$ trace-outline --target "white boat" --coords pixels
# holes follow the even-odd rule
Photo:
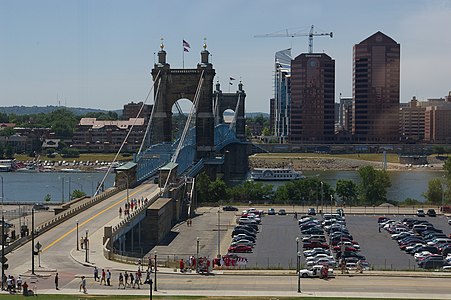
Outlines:
[[[272,181],[278,181],[302,179],[306,177],[300,172],[296,171],[290,167],[286,168],[254,168],[251,172],[251,179],[255,180],[255,181],[259,180]]]

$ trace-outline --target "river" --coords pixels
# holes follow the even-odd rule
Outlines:
[[[4,198],[4,203],[27,202],[33,203],[38,202],[44,202],[44,199],[48,193],[51,198],[51,203],[55,203],[68,202],[70,191],[77,190],[82,191],[88,195],[92,195],[95,191],[99,182],[103,179],[105,173],[91,173],[79,172],[73,173],[51,172],[39,172],[35,173],[17,172],[2,172],[0,174],[3,178]],[[105,189],[112,186],[114,181],[114,174],[109,174],[104,185]]]
[[[426,192],[428,188],[428,181],[434,178],[440,178],[444,175],[444,171],[433,171],[429,170],[425,171],[419,170],[413,170],[407,171],[388,171],[392,186],[387,190],[387,199],[391,200],[402,201],[407,198],[411,198],[422,202],[426,201],[422,194]],[[352,180],[358,184],[360,178],[357,171],[329,171],[304,171],[303,174],[308,177],[318,176],[319,179],[330,184],[334,188],[337,181],[341,179]],[[276,181],[272,182],[264,182],[273,185],[277,187],[286,183],[282,181]]]
[[[102,180],[104,173],[86,173],[82,172],[74,173],[45,172],[37,173],[5,172],[0,174],[3,178],[4,198],[5,203],[18,202],[43,202],[46,195],[49,194],[53,203],[60,203],[64,194],[64,201],[69,201],[69,190],[79,189],[89,195],[94,193],[98,183]],[[422,194],[427,191],[429,180],[433,178],[440,178],[445,174],[441,171],[429,171],[414,170],[412,171],[388,171],[392,185],[388,190],[387,198],[391,200],[403,200],[407,198],[412,198],[421,201],[426,201]],[[352,180],[358,184],[359,178],[357,171],[332,171],[305,171],[304,176],[316,176],[335,187],[336,182],[340,179]],[[105,189],[112,186],[114,181],[114,174],[109,174],[105,183]],[[266,182],[277,187],[286,182]]]

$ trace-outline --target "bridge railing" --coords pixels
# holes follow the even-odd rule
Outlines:
[[[127,185],[123,185],[115,188],[111,188],[100,194],[92,198],[81,205],[65,211],[57,215],[50,220],[36,227],[35,228],[35,238],[72,217],[89,208],[112,196],[125,189]],[[5,254],[6,254],[28,242],[31,238],[31,234],[16,240],[5,248]]]

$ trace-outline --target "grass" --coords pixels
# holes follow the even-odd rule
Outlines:
[[[354,159],[368,161],[381,162],[383,159],[383,154],[364,153],[358,154],[332,154],[310,153],[264,153],[262,154],[255,154],[254,157],[257,158],[281,159],[310,158],[325,158],[348,159]],[[397,154],[387,153],[387,162],[394,163],[399,163],[399,158]]]
[[[310,297],[274,297],[269,296],[261,297],[246,297],[242,296],[236,297],[214,296],[153,296],[153,299],[170,300],[195,300],[199,299],[210,300],[234,300],[238,299],[249,300],[288,300],[309,299],[313,299]],[[116,300],[120,299],[133,300],[149,299],[149,296],[118,296],[114,295],[102,296],[80,295],[52,295],[48,294],[42,295],[41,293],[40,297],[49,300]],[[344,299],[353,300],[359,300],[367,298],[354,298],[332,297],[315,297],[315,299],[324,300],[340,300]],[[19,295],[1,295],[0,298],[3,300],[16,299],[23,299],[23,295],[17,294]]]

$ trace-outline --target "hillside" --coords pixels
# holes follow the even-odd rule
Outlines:
[[[7,107],[0,107],[0,111],[1,113],[21,115],[26,115],[44,113],[44,114],[52,112],[58,109],[65,108],[70,111],[76,115],[83,115],[87,113],[94,112],[107,112],[109,111],[99,109],[83,108],[68,107],[56,106],[11,106]],[[120,115],[122,114],[122,109],[113,110]]]

